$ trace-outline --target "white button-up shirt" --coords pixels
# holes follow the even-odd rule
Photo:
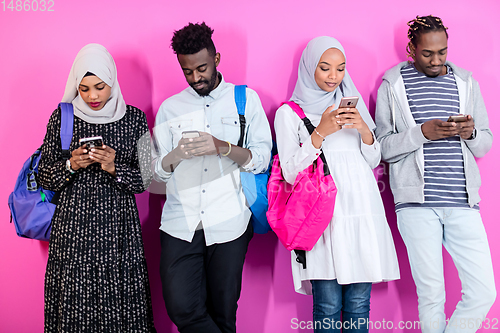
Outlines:
[[[221,140],[237,145],[240,135],[240,124],[234,97],[234,84],[226,83],[222,77],[219,85],[207,96],[201,98],[191,86],[164,101],[160,107],[155,122],[154,135],[153,164],[156,180],[166,182],[167,199],[163,209],[160,229],[174,237],[190,242],[201,220],[207,245],[229,242],[241,236],[247,228],[251,213],[241,187],[239,165],[229,158],[217,155],[208,155],[182,160],[172,173],[162,169],[162,159],[176,147],[184,131],[196,130],[206,132]],[[269,164],[272,145],[270,126],[256,91],[246,88],[247,101],[245,110],[246,128],[246,139],[243,146],[252,152],[252,159],[244,166],[242,171],[257,173],[265,171]]]

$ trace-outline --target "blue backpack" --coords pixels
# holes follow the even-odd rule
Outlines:
[[[51,222],[56,206],[53,202],[57,202],[59,194],[42,188],[37,182],[38,166],[41,156],[41,147],[35,151],[35,152],[24,164],[18,176],[14,190],[9,196],[8,203],[11,213],[11,222],[14,221],[16,232],[18,236],[28,238],[48,241],[50,237],[51,226]],[[72,104],[68,103],[60,103],[61,113],[61,130],[60,135],[63,152],[63,156],[66,160],[71,157],[69,149],[73,134],[73,123],[74,117]]]
[[[253,226],[254,232],[260,234],[265,234],[271,229],[267,220],[266,213],[268,209],[268,203],[267,186],[269,178],[270,167],[268,167],[266,171],[259,174],[255,174],[251,172],[241,172],[240,175],[244,194],[247,200],[250,205],[250,209],[252,213],[251,221]],[[239,85],[235,87],[234,95],[240,122],[240,138],[237,146],[243,147],[246,122],[245,118],[246,98],[246,85]]]

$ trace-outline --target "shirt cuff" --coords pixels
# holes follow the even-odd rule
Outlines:
[[[252,158],[251,159],[248,163],[242,166],[243,169],[248,172],[254,172],[256,169],[256,164],[258,164],[258,158],[259,158],[257,154],[251,151]]]
[[[419,145],[419,146],[429,142],[432,140],[427,139],[424,135],[422,131],[422,124],[420,124],[410,129],[412,131],[411,133],[411,137],[415,144]]]
[[[369,145],[363,142],[361,138],[360,137],[361,145],[360,144],[361,153],[365,160],[372,169],[376,167],[380,162],[381,156],[381,151],[380,144],[376,138],[373,132],[372,133],[374,141],[371,145]]]
[[[156,179],[165,182],[169,179],[171,178],[172,172],[168,172],[164,170],[162,166],[162,162],[163,158],[160,158],[156,161],[154,173],[157,175]]]
[[[380,144],[377,140],[375,134],[371,131],[374,142],[370,145],[364,143],[362,139],[360,140],[361,142],[361,150],[364,152],[371,153],[369,152],[375,151],[379,151],[380,149]]]
[[[313,161],[320,155],[322,151],[321,148],[317,149],[312,143],[312,140],[311,135],[307,141],[306,139],[302,146],[303,151],[309,156],[313,156],[315,157],[313,160]]]

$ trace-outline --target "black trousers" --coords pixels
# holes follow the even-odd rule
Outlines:
[[[206,246],[203,230],[196,231],[191,243],[171,236],[161,231],[161,256],[160,269],[164,300],[168,315],[181,333],[207,333],[236,332],[236,318],[237,302],[240,296],[243,265],[249,242],[253,236],[253,230],[250,222],[247,229],[242,236],[230,242]]]

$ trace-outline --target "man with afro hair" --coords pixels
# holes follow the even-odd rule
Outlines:
[[[236,318],[237,302],[240,296],[243,265],[249,242],[254,234],[250,221],[251,211],[243,193],[240,179],[240,172],[251,172],[257,174],[265,171],[269,163],[272,145],[270,127],[258,95],[251,89],[246,88],[245,129],[243,147],[237,145],[240,138],[240,122],[235,101],[234,85],[226,82],[217,68],[221,60],[211,37],[214,31],[204,23],[190,24],[174,33],[171,44],[186,79],[190,87],[164,101],[160,107],[155,122],[155,156],[154,160],[155,178],[166,183],[167,199],[164,205],[161,222],[161,257],[160,270],[165,304],[169,316],[180,332],[236,332]]]

